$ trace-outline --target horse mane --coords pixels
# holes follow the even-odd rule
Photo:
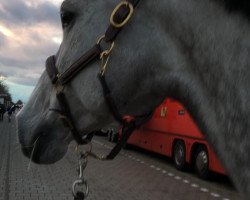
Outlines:
[[[227,10],[231,13],[231,12],[235,12],[243,14],[245,16],[250,20],[250,1],[248,0],[216,0],[222,2],[225,6]]]

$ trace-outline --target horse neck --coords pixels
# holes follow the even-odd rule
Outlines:
[[[213,146],[223,163],[227,163],[227,170],[231,173],[232,177],[238,188],[245,196],[249,195],[249,184],[241,184],[245,181],[249,183],[248,168],[250,161],[249,157],[246,157],[243,151],[247,149],[250,138],[250,120],[249,116],[250,110],[250,94],[249,90],[250,82],[250,60],[249,56],[250,44],[250,22],[239,14],[233,13],[229,13],[216,1],[202,0],[204,1],[188,0],[159,1],[153,2],[151,4],[162,5],[157,7],[151,6],[158,13],[156,21],[160,22],[161,28],[164,33],[161,38],[167,37],[171,38],[171,47],[175,53],[172,57],[173,61],[168,61],[166,55],[168,55],[170,50],[170,46],[166,44],[165,53],[161,48],[162,62],[162,74],[159,80],[163,80],[160,88],[164,88],[164,95],[179,99],[187,108],[208,140]],[[238,170],[237,162],[243,164],[241,171],[234,176],[234,172]],[[238,147],[242,147],[240,151]]]
[[[224,68],[240,68],[250,64],[249,54],[250,42],[250,22],[247,18],[236,13],[230,13],[225,10],[224,6],[216,1],[206,0],[202,1],[190,0],[176,0],[172,1],[159,1],[159,5],[156,9],[158,14],[156,21],[159,21],[163,27],[165,33],[166,33],[175,40],[175,44],[182,50],[188,60],[192,59],[196,65],[203,66],[209,66],[213,68],[213,66],[221,66]],[[149,2],[157,6],[157,2]],[[153,8],[156,7],[152,5]]]
[[[249,90],[250,80],[250,74],[249,70],[250,62],[249,52],[250,46],[250,22],[247,18],[236,13],[230,13],[225,10],[224,6],[216,1],[204,0],[205,1],[188,0],[160,1],[158,2],[148,2],[148,8],[153,10],[151,13],[157,12],[156,20],[160,25],[166,36],[171,38],[172,42],[172,47],[176,52],[176,61],[171,61],[173,74],[173,79],[177,72],[180,72],[177,79],[182,79],[180,84],[188,84],[185,86],[195,90],[200,90],[200,94],[213,99],[213,106],[218,106],[225,98],[231,105],[236,104],[240,105],[239,109],[243,112],[248,111],[250,107],[250,94]],[[170,75],[165,73],[166,82],[167,84]],[[169,93],[169,87],[165,87],[167,96]],[[183,94],[178,95],[177,93],[177,98],[182,98]],[[162,60],[166,60],[164,58],[165,54],[162,52]],[[232,109],[227,108],[229,113]],[[169,51],[169,45],[166,50]],[[203,91],[207,91],[205,95]],[[162,69],[165,70],[165,65]],[[192,92],[197,94],[197,91]]]

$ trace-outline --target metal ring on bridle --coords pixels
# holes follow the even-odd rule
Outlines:
[[[134,10],[133,6],[130,2],[124,1],[123,1],[119,3],[113,11],[110,17],[110,24],[117,28],[121,28],[122,27],[128,22],[132,15]],[[122,6],[125,6],[129,8],[129,12],[127,16],[121,23],[117,23],[114,21],[114,17],[117,12]]]
[[[79,179],[75,181],[74,182],[72,186],[72,192],[74,197],[77,197],[76,186],[78,185],[83,186],[81,185],[85,186],[85,190],[86,189],[84,193],[83,191],[84,196],[87,197],[89,193],[89,187],[86,180]]]
[[[92,143],[90,142],[87,144],[89,145],[89,149],[86,151],[85,149],[86,156],[88,156],[92,151]],[[75,147],[75,152],[80,155],[81,155],[82,152],[79,147],[81,146],[77,144]]]
[[[108,55],[110,54],[114,47],[115,43],[114,40],[111,44],[110,48],[105,50],[101,53],[101,56],[103,56],[103,54]],[[105,35],[102,35],[97,41],[98,46],[105,38]]]

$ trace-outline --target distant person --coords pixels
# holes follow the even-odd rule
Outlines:
[[[14,111],[15,106],[14,105],[12,106],[10,108],[10,105],[7,109],[8,117],[8,122],[11,122],[11,118],[12,114]]]
[[[3,117],[5,112],[6,112],[6,109],[4,105],[2,104],[0,104],[0,121],[3,121]]]
[[[12,114],[15,114],[15,112],[18,107],[17,105],[13,105],[11,106]]]

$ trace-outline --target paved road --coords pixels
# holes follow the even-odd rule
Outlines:
[[[206,182],[199,179],[191,173],[183,173],[175,170],[171,163],[164,158],[140,151],[130,150],[123,150],[121,154],[113,161],[103,162],[92,159],[89,159],[89,164],[86,169],[85,174],[89,182],[90,188],[89,200],[187,200],[191,199],[214,200],[240,200],[239,195],[227,181],[223,179],[218,179],[215,181]],[[29,160],[22,155],[15,131],[15,122],[9,123],[5,119],[5,122],[0,122],[0,200],[33,200],[37,199],[46,200],[72,200],[71,189],[71,185],[77,176],[76,170],[77,162],[76,157],[73,152],[73,148],[74,144],[72,143],[66,156],[56,164],[44,166],[32,164],[28,171]],[[93,145],[94,151],[101,153],[108,153],[109,149],[113,144],[108,142],[102,138],[95,138]]]

